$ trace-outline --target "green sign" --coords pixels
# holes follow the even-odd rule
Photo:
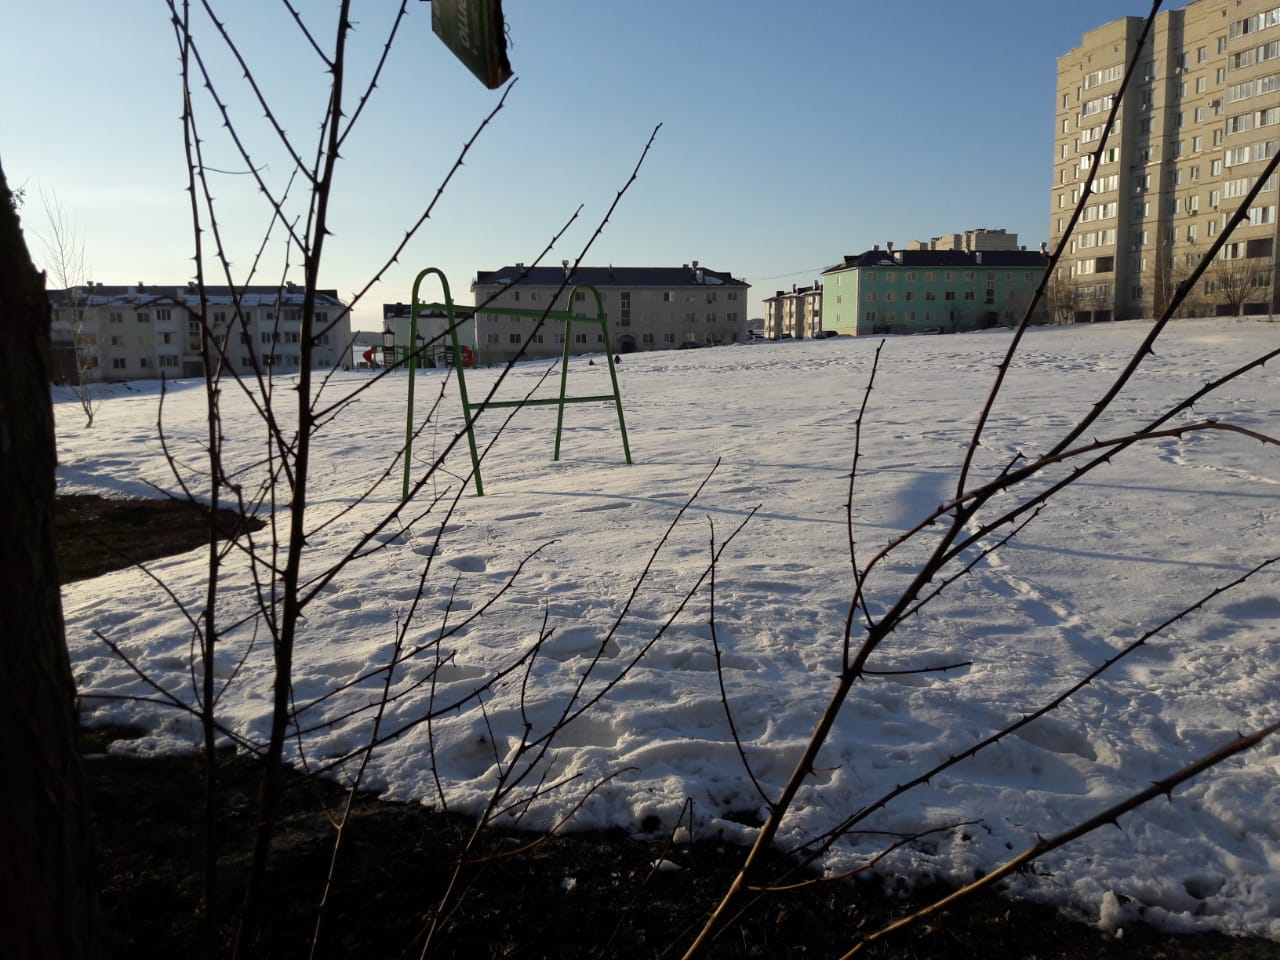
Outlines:
[[[496,89],[512,76],[512,69],[506,54],[505,27],[500,0],[432,0],[432,29],[463,64],[490,89]]]

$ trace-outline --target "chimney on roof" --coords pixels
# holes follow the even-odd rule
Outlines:
[[[515,269],[523,271],[525,265],[521,262],[517,262],[515,265]]]
[[[691,261],[693,269],[697,269],[699,265],[699,263],[696,259]]]
[[[1048,246],[1047,242],[1042,241],[1040,244],[1040,251],[1042,255],[1048,255]]]
[[[873,247],[873,251],[879,251],[880,249],[879,245],[874,243]]]
[[[562,267],[564,272],[564,276],[568,278],[570,272],[569,267],[569,260],[565,259],[562,262]]]
[[[887,252],[888,250],[891,254],[893,250],[893,241],[887,241],[886,246]]]

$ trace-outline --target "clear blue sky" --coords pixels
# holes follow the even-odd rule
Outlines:
[[[505,7],[517,84],[425,228],[356,314],[356,328],[377,328],[381,303],[407,300],[418,269],[439,265],[464,303],[476,272],[534,258],[579,203],[585,210],[547,261],[574,258],[630,172],[655,124],[663,124],[647,161],[586,263],[656,266],[698,261],[751,282],[751,316],[776,289],[809,282],[845,253],[978,227],[1004,227],[1031,249],[1047,238],[1056,62],[1089,28],[1149,9],[1141,0],[918,0],[910,3],[827,0],[507,0]],[[93,280],[109,283],[184,282],[194,274],[181,128],[177,49],[164,2],[62,0],[9,5],[0,64],[0,157],[12,186],[26,185],[28,228],[46,230],[38,191],[54,192],[78,224]],[[497,101],[430,32],[429,3],[412,0],[382,83],[343,154],[323,284],[348,297],[364,285],[429,200],[475,126]],[[310,154],[326,95],[326,76],[273,0],[215,1],[304,155]],[[242,280],[270,219],[246,176],[213,174],[228,245]],[[243,83],[206,29],[199,40],[269,182],[282,190],[291,168],[246,98]],[[351,91],[366,77],[390,21],[391,0],[356,3]],[[201,104],[208,166],[243,171],[207,103]],[[334,4],[308,0],[300,5],[317,36],[331,37]],[[262,283],[279,278],[284,254],[276,244]]]

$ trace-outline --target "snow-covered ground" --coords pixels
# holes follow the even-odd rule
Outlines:
[[[460,444],[418,494],[406,521],[442,498],[415,526],[378,533],[372,551],[319,590],[304,612],[294,682],[308,763],[324,764],[365,744],[398,626],[417,655],[399,666],[381,731],[400,734],[375,751],[365,782],[390,796],[480,813],[526,728],[537,738],[557,718],[599,653],[579,701],[599,694],[648,643],[647,652],[622,680],[557,736],[543,765],[505,802],[531,828],[552,827],[591,791],[569,826],[671,832],[691,802],[693,831],[749,838],[755,830],[727,818],[765,805],[745,772],[720,702],[708,580],[664,629],[721,544],[745,521],[714,570],[714,626],[728,699],[750,768],[771,797],[789,773],[834,685],[851,591],[846,501],[856,419],[878,340],[846,338],[624,356],[619,370],[634,464],[627,466],[610,404],[569,406],[561,461],[553,463],[554,408],[520,410],[484,462],[485,497],[468,489],[440,527],[470,460]],[[872,676],[856,686],[779,841],[794,846],[1044,703],[1155,625],[1280,551],[1280,450],[1233,433],[1201,432],[1136,447],[1060,494],[1014,539],[987,556],[889,639],[868,666],[894,671],[968,662],[950,671]],[[962,880],[1149,785],[1230,739],[1280,718],[1280,578],[1273,566],[1174,624],[1055,711],[897,799],[829,853],[827,870],[845,870],[898,834],[957,824],[897,851],[881,867],[899,875],[924,868]],[[1041,860],[1013,889],[1115,927],[1136,913],[1174,930],[1212,929],[1280,938],[1280,736]],[[952,496],[968,439],[1010,333],[887,339],[865,420],[851,517],[860,561]],[[69,647],[90,723],[131,722],[151,731],[135,750],[189,749],[199,734],[190,716],[148,701],[94,699],[93,694],[153,696],[94,634],[107,635],[174,696],[192,702],[191,626],[147,574],[133,568],[65,588]],[[1137,322],[1030,332],[988,425],[973,476],[992,477],[1018,453],[1039,454],[1088,410],[1150,326]],[[377,384],[319,434],[312,473],[306,579],[334,563],[399,500],[399,471],[359,503],[403,444],[407,374]],[[89,430],[70,396],[56,393],[60,489],[135,496],[176,487],[157,435],[158,383],[113,386]],[[1280,347],[1280,323],[1228,319],[1175,323],[1088,438],[1115,437],[1157,416],[1175,400],[1252,357]],[[247,738],[266,737],[271,639],[252,617],[223,638],[221,720]],[[1176,423],[1213,417],[1280,435],[1280,363],[1271,363],[1209,397]],[[162,410],[168,444],[184,468],[198,473],[205,427],[199,383],[172,383]],[[418,372],[419,416],[444,387],[441,409],[413,446],[416,480],[461,424],[456,386],[439,371]],[[264,433],[246,402],[224,390],[230,458],[254,481]],[[200,551],[151,563],[149,570],[194,612],[201,606],[206,565]],[[872,612],[894,601],[924,549],[909,544],[880,564],[867,585]],[[219,619],[226,626],[254,611],[246,564],[231,556]],[[467,706],[423,723],[429,711],[462,699],[529,650],[545,630],[540,655]],[[607,393],[607,366],[573,361],[571,393]],[[517,367],[500,396],[521,397],[548,365]],[[708,474],[706,486],[657,553],[634,598],[630,595],[668,526]],[[370,376],[339,373],[325,395],[338,397]],[[477,398],[497,371],[472,371],[467,384]],[[548,792],[529,806],[514,803],[539,784]],[[497,411],[481,419],[480,441],[492,437]]]

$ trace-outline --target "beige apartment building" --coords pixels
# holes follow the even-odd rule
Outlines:
[[[301,368],[301,326],[304,290],[290,283],[284,287],[252,286],[238,288],[234,297],[228,287],[205,287],[206,312],[202,319],[200,298],[195,286],[151,285],[140,283],[131,287],[96,284],[48,292],[53,309],[51,336],[54,377],[59,382],[89,382],[203,376],[202,321],[223,349],[226,370],[248,374],[256,368],[266,373],[297,373]],[[311,368],[328,369],[350,364],[350,313],[334,290],[317,291]]]
[[[764,300],[764,335],[766,339],[775,340],[787,338],[807,339],[822,331],[822,287],[820,283],[810,286],[799,287],[793,285],[791,291],[777,291],[775,295]]]
[[[694,262],[677,267],[579,267],[569,280],[569,267],[528,267],[519,263],[493,271],[480,271],[472,285],[476,307],[462,308],[475,314],[474,320],[459,328],[461,341],[473,345],[478,363],[504,362],[516,356],[524,346],[523,358],[536,359],[562,356],[565,344],[565,323],[549,322],[535,333],[536,318],[488,313],[484,306],[541,311],[549,306],[564,311],[570,287],[588,284],[600,293],[608,323],[609,346],[618,353],[699,347],[748,341],[747,284],[728,273],[716,271]],[[573,327],[570,355],[604,352],[606,344],[603,331],[587,324]],[[572,305],[574,315],[596,317],[597,307],[588,290],[577,289]]]
[[[1021,251],[1017,234],[1008,232],[1002,228],[978,228],[962,233],[944,234],[925,241],[911,240],[906,249],[915,250],[978,252],[1007,251]],[[890,251],[893,244],[889,244]]]
[[[1280,146],[1280,4],[1275,0],[1193,0],[1181,8],[1160,12],[1138,56],[1138,65],[1120,103],[1114,131],[1101,141],[1127,65],[1139,43],[1144,19],[1127,16],[1086,33],[1080,46],[1059,57],[1050,234],[1055,249],[1073,212],[1099,146],[1103,145],[1089,199],[1050,286],[1051,307],[1059,319],[1100,320],[1158,315],[1220,232]],[[1277,177],[1271,174],[1219,255],[1179,312],[1184,315],[1276,313]]]

